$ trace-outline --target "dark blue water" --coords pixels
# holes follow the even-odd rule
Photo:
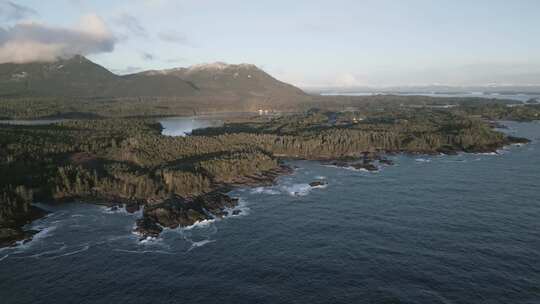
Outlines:
[[[232,193],[242,198],[244,215],[199,225],[190,229],[167,231],[161,240],[141,244],[131,232],[136,216],[119,212],[111,214],[101,207],[77,204],[55,209],[55,213],[34,225],[47,228],[32,242],[22,247],[0,251],[0,303],[362,303],[540,303],[540,123],[521,124],[511,123],[513,133],[535,139],[531,145],[507,148],[498,155],[467,155],[432,157],[396,156],[397,165],[375,174],[323,166],[314,162],[295,162],[300,168],[295,175],[283,177],[275,187],[239,190]],[[326,188],[309,190],[306,183],[323,177],[329,182]]]

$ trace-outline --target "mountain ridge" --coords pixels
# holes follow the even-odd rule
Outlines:
[[[308,95],[298,88],[278,80],[252,64],[230,64],[219,62],[160,70],[151,70],[125,75],[118,75],[82,56],[77,55],[68,59],[62,59],[52,62],[36,62],[23,64],[11,63],[0,64],[0,96],[9,97],[73,97],[86,99],[97,98],[115,98],[158,97],[177,98],[206,96],[218,101],[221,97],[228,100],[235,99],[239,101],[247,99],[258,99],[262,102],[267,99],[291,102],[296,98],[305,99]]]

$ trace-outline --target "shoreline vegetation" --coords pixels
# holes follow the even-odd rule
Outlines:
[[[361,110],[336,112],[320,109],[313,109],[297,114],[232,118],[222,126],[195,130],[188,137],[172,137],[161,135],[162,126],[153,119],[133,118],[70,120],[47,125],[18,125],[0,124],[0,185],[0,246],[12,246],[22,241],[30,239],[33,232],[24,230],[24,225],[44,215],[44,211],[34,206],[33,202],[60,203],[74,201],[104,204],[114,206],[125,204],[128,212],[144,209],[134,231],[144,237],[157,237],[164,227],[172,228],[189,226],[197,222],[237,214],[238,201],[225,194],[235,187],[248,187],[272,184],[280,175],[292,173],[293,169],[283,165],[285,159],[300,159],[320,161],[328,165],[350,167],[372,171],[377,169],[377,165],[391,165],[392,161],[384,155],[400,153],[421,154],[490,153],[512,143],[528,143],[527,139],[508,136],[493,129],[498,126],[487,120],[499,116],[500,104],[477,106],[458,106],[450,108],[366,107]],[[521,114],[514,121],[531,114]]]

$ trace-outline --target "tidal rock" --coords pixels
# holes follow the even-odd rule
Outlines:
[[[507,139],[507,143],[512,144],[527,144],[531,142],[529,139],[525,138],[511,136],[507,136],[506,141]]]
[[[393,160],[387,159],[385,158],[381,158],[379,161],[380,164],[382,164],[390,166],[395,164]]]
[[[162,231],[164,229],[155,222],[149,218],[142,217],[144,218],[137,220],[136,225],[135,232],[140,235],[144,238],[149,237],[158,237]]]
[[[354,169],[363,170],[361,169],[366,170],[371,172],[374,171],[378,171],[378,168],[374,165],[371,163],[353,163],[355,164],[351,164],[351,168],[352,166]]]
[[[140,210],[140,208],[139,204],[127,204],[125,208],[127,212],[131,214],[136,212]]]
[[[318,181],[314,181],[310,183],[309,184],[310,187],[319,187],[327,185],[327,182],[325,181],[320,180]]]

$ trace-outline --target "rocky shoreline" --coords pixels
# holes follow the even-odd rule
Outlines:
[[[279,176],[292,173],[294,169],[285,165],[281,165],[275,169],[257,174],[235,178],[233,182],[219,186],[218,190],[198,196],[194,198],[172,197],[158,204],[149,205],[145,207],[142,218],[137,221],[134,231],[142,239],[158,237],[164,228],[174,229],[180,227],[188,227],[202,221],[222,218],[226,216],[238,214],[242,211],[234,209],[240,201],[225,194],[234,188],[243,187],[249,187],[268,186],[274,184]],[[322,161],[323,164],[340,167],[349,167],[359,170],[365,170],[371,172],[379,171],[379,166],[393,166],[395,162],[384,155],[396,153],[382,153],[364,152],[361,157],[350,157],[333,160]],[[467,151],[456,151],[450,150],[443,154],[451,155],[459,152],[474,153],[492,153],[507,145],[514,144],[525,144],[531,142],[528,139],[508,136],[504,145],[498,145],[482,149]],[[327,181],[314,181],[308,184],[312,187],[321,187],[326,185]]]
[[[28,229],[24,229],[24,226],[34,221],[44,217],[48,214],[48,212],[40,208],[34,206],[30,206],[30,212],[26,213],[24,217],[16,219],[14,223],[9,227],[0,227],[0,248],[5,247],[12,247],[18,244],[25,243],[32,240],[33,236],[39,232],[39,231]]]
[[[200,221],[222,218],[229,215],[238,215],[242,211],[235,209],[240,201],[236,198],[232,198],[225,193],[240,187],[252,187],[272,185],[279,176],[293,173],[294,169],[284,165],[280,165],[273,169],[250,175],[238,177],[229,183],[213,184],[212,191],[193,197],[182,197],[174,194],[170,198],[141,200],[129,199],[115,196],[91,195],[61,199],[51,202],[55,204],[76,200],[87,203],[106,206],[114,210],[124,206],[127,213],[134,213],[140,211],[143,207],[143,215],[141,219],[137,220],[134,232],[143,238],[159,236],[164,227],[169,228],[185,227],[190,226]],[[29,212],[25,212],[7,227],[0,227],[0,248],[14,246],[31,241],[33,236],[40,231],[25,229],[26,225],[47,215],[47,211],[32,205]]]
[[[290,174],[295,170],[283,164],[273,169],[255,174],[237,177],[227,183],[213,185],[213,191],[193,197],[182,197],[177,195],[161,200],[150,199],[145,201],[124,199],[116,197],[106,197],[91,196],[78,199],[85,202],[105,205],[115,209],[121,204],[125,205],[126,211],[131,214],[144,208],[142,217],[136,221],[134,232],[143,239],[158,237],[165,227],[172,229],[191,226],[201,221],[217,219],[232,215],[238,215],[241,211],[235,208],[239,203],[239,199],[230,197],[226,193],[235,188],[246,187],[268,186],[274,184],[277,178],[282,175]],[[358,157],[345,157],[332,160],[320,160],[325,165],[340,167],[345,167],[372,172],[378,171],[380,166],[389,166],[394,165],[393,161],[385,156],[404,152],[389,151],[384,153],[372,152],[364,152]],[[30,241],[35,233],[40,231],[25,230],[24,226],[46,215],[47,212],[32,205],[32,212],[28,213],[28,217],[19,219],[16,225],[0,228],[0,247],[8,247]],[[438,154],[454,155],[460,152],[471,153],[495,153],[505,146],[515,144],[528,144],[530,140],[523,138],[507,136],[502,144],[463,151],[450,149],[445,151],[416,153],[425,155]],[[323,186],[322,182],[316,181],[309,184],[313,187]]]
[[[231,197],[225,193],[235,188],[244,187],[249,187],[266,186],[274,184],[277,178],[282,175],[291,174],[294,170],[287,166],[281,165],[274,169],[256,174],[237,178],[231,183],[225,185],[221,185],[214,191],[197,196],[193,198],[185,198],[178,196],[172,197],[160,203],[145,206],[142,218],[137,220],[134,232],[143,239],[158,237],[164,228],[174,229],[180,227],[188,227],[202,221],[222,218],[226,216],[241,214],[241,210],[235,209],[239,203],[239,199]]]

